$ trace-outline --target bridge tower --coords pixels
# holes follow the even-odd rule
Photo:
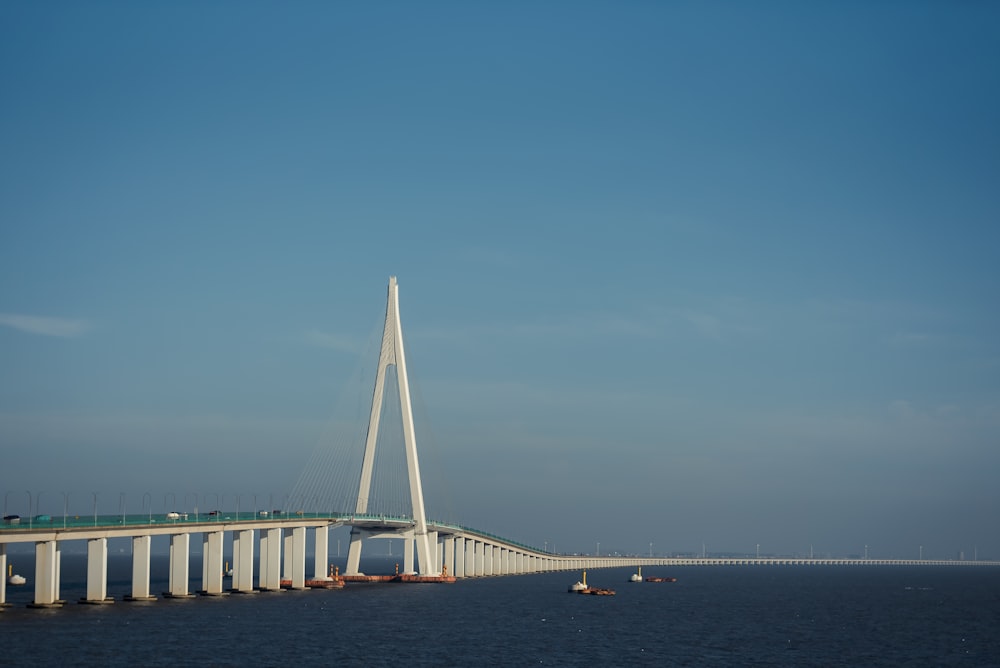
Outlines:
[[[368,428],[358,494],[355,510],[356,514],[366,514],[371,486],[375,452],[384,398],[386,370],[391,365],[396,366],[397,384],[401,409],[410,494],[414,523],[411,537],[415,541],[420,575],[439,575],[427,530],[425,510],[416,445],[414,426],[398,305],[398,286],[396,276],[391,276],[389,282],[385,321]],[[359,574],[361,550],[364,531],[354,527],[351,534],[346,573],[350,575]],[[403,538],[409,540],[409,534]]]

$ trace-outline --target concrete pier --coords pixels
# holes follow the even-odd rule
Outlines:
[[[141,535],[132,537],[132,591],[130,596],[126,596],[124,600],[129,601],[151,601],[157,599],[150,593],[150,577],[151,535]]]
[[[193,596],[189,590],[189,572],[190,534],[183,533],[170,535],[168,591],[163,593],[165,598],[184,598]]]
[[[60,550],[56,540],[35,542],[35,582],[34,599],[29,607],[49,607],[60,606],[66,602],[59,599],[59,582]]]
[[[223,555],[224,531],[202,533],[202,589],[199,593],[206,595],[220,595],[224,594],[223,583]]]
[[[88,541],[87,557],[87,596],[81,600],[82,603],[93,604],[102,604],[113,603],[114,599],[107,596],[107,538],[95,538]]]
[[[329,526],[323,526],[314,528],[314,558],[313,579],[320,580],[329,576],[328,568],[329,534]]]

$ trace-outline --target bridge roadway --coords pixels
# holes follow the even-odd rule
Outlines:
[[[284,514],[246,512],[205,515],[187,514],[174,519],[150,515],[48,517],[0,525],[0,572],[7,575],[7,544],[35,543],[34,608],[63,605],[59,595],[62,542],[87,540],[87,595],[80,602],[97,604],[114,602],[107,595],[107,539],[130,538],[132,542],[132,590],[126,601],[156,600],[150,589],[150,548],[152,535],[170,536],[168,589],[164,597],[192,597],[189,568],[191,534],[202,535],[201,595],[281,590],[283,581],[298,589],[306,588],[306,531],[314,530],[314,554],[311,580],[328,581],[328,529],[347,526],[370,537],[404,539],[404,573],[414,573],[414,520],[381,516],[303,513]],[[708,558],[568,555],[555,554],[471,528],[430,520],[427,525],[436,570],[460,578],[525,574],[549,571],[635,566],[820,565],[1000,566],[999,561],[902,560],[898,559]],[[223,545],[225,532],[232,532],[232,587],[224,591]],[[6,576],[0,579],[0,607],[6,606]],[[255,545],[259,551],[256,588],[253,573]]]

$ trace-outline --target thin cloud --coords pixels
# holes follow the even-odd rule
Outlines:
[[[682,316],[700,332],[707,337],[717,341],[722,339],[721,331],[722,327],[720,320],[716,316],[702,312],[687,311]]]
[[[342,352],[355,354],[361,352],[361,345],[357,342],[349,338],[327,333],[316,329],[309,329],[304,334],[305,341],[313,346],[330,349]]]
[[[90,329],[90,325],[86,320],[61,318],[5,313],[0,313],[0,325],[4,325],[27,333],[66,338],[72,338],[80,336]]]

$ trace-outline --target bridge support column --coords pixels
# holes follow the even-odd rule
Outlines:
[[[488,543],[483,543],[483,576],[489,576],[494,575],[493,568],[493,546]]]
[[[148,601],[157,599],[150,592],[150,569],[151,535],[132,536],[132,592],[130,596],[126,596],[124,600],[131,601]]]
[[[234,531],[233,540],[233,568],[232,587],[234,591],[245,593],[253,592],[254,540],[254,529]]]
[[[171,535],[169,553],[169,576],[168,587],[169,591],[163,594],[167,597],[178,598],[192,596],[189,592],[189,565],[190,533]]]
[[[353,526],[350,533],[350,539],[349,550],[345,573],[347,575],[364,575],[359,571],[363,532]]]
[[[292,581],[292,572],[293,562],[291,558],[294,551],[293,543],[294,539],[293,533],[291,529],[283,529],[283,553],[283,558],[281,575],[281,579],[287,581]]]
[[[81,602],[96,604],[110,603],[114,600],[107,597],[107,538],[88,539],[87,554],[87,595]]]
[[[449,576],[460,577],[457,573],[455,566],[455,545],[456,541],[454,536],[447,536],[443,541],[442,545],[443,557],[443,573],[445,570]]]
[[[6,543],[0,543],[0,608],[9,606],[6,602],[7,570],[7,566]]]
[[[475,572],[477,577],[483,577],[485,574],[485,554],[486,544],[481,541],[476,541],[475,546]]]
[[[441,573],[442,567],[442,553],[438,538],[438,532],[431,530],[428,534],[428,539],[430,554],[430,563],[426,565],[420,564],[421,572],[431,571],[432,572]]]
[[[468,537],[465,541],[465,554],[464,569],[466,577],[476,577],[475,558],[475,549],[476,541]]]
[[[456,577],[466,577],[465,564],[465,539],[461,537],[454,537],[454,570],[453,574]]]
[[[493,575],[504,575],[503,560],[503,549],[499,546],[493,546]]]
[[[329,545],[329,526],[320,526],[315,528],[314,533],[314,556],[313,579],[325,579],[329,577],[328,561]]]
[[[404,537],[403,541],[404,551],[404,567],[403,572],[409,574],[415,574],[414,563],[414,553],[415,541],[410,537]]]
[[[291,585],[293,589],[305,589],[306,534],[307,532],[307,527],[295,527],[291,529],[291,536],[290,549],[285,555],[286,562],[291,562]]]
[[[219,531],[203,533],[202,541],[203,545],[202,554],[202,593],[209,595],[219,595],[223,593],[223,557],[224,531]]]
[[[280,591],[282,536],[282,531],[280,527],[261,530],[260,543],[260,568],[259,585],[260,589],[268,591]]]
[[[57,541],[43,541],[35,543],[35,589],[34,600],[30,607],[49,607],[63,604],[59,599],[59,549]]]

